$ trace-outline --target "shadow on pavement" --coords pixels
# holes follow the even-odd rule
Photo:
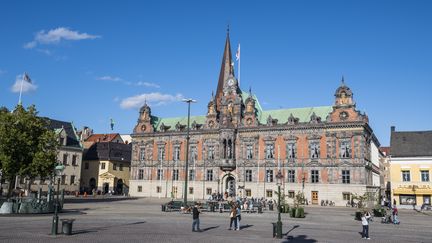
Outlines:
[[[293,226],[293,228],[286,232],[286,233],[284,234],[288,236],[289,233],[295,229],[301,226],[297,225],[294,225],[296,226]]]
[[[203,232],[214,229],[220,227],[218,226],[212,226],[214,227],[209,227],[202,229],[202,233]]]
[[[245,229],[253,226],[254,225],[250,225],[248,224],[246,225],[240,226],[240,229]]]
[[[307,236],[305,235],[299,235],[294,237],[292,236],[288,236],[287,240],[283,241],[283,243],[290,242],[294,242],[298,243],[296,242],[303,243],[313,243],[318,242],[317,240],[313,239],[307,239]]]

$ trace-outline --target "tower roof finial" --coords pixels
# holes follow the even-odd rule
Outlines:
[[[344,78],[343,74],[342,76],[342,81],[341,79],[342,85],[345,85]]]

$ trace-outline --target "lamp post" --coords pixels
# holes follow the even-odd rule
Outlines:
[[[186,99],[184,99],[181,101],[188,103],[188,112],[187,127],[186,146],[186,156],[185,175],[184,194],[184,205],[188,204],[187,203],[187,195],[188,187],[187,189],[188,179],[188,161],[189,155],[188,157],[189,151],[189,144],[190,136],[189,138],[190,126],[189,128],[190,122],[190,104],[195,102],[197,101],[190,98]]]
[[[54,214],[52,223],[52,227],[51,234],[53,235],[57,235],[58,231],[58,215],[59,197],[60,178],[60,177],[65,167],[64,165],[60,164],[55,167],[54,181],[55,183],[55,174],[58,174],[59,176],[57,180],[57,191],[56,200],[54,204]]]
[[[276,227],[276,238],[281,239],[282,237],[282,230],[281,213],[281,208],[280,201],[281,193],[280,188],[282,184],[283,178],[283,176],[280,170],[279,170],[277,175],[276,176],[277,180],[278,192],[278,219]]]

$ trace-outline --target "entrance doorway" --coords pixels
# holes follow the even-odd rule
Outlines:
[[[424,195],[423,198],[423,203],[429,205],[431,205],[431,196],[429,195]]]
[[[116,194],[123,194],[123,183],[122,179],[118,179],[117,181],[116,188]]]
[[[312,204],[314,205],[318,205],[318,191],[312,191],[312,197],[311,195],[312,199]]]
[[[93,189],[96,189],[96,179],[95,178],[91,178],[89,181],[90,192],[93,192]]]
[[[104,183],[103,186],[103,194],[107,194],[109,191],[109,183]]]
[[[235,188],[236,188],[235,178],[231,176],[228,176],[226,180],[226,188],[225,186],[226,191],[228,194],[228,196],[234,197],[236,196],[236,192]]]

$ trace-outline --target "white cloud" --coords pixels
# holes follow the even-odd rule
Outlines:
[[[117,81],[122,81],[122,78],[113,76],[106,75],[108,76],[103,76],[95,78],[98,80],[109,81],[119,82]]]
[[[64,40],[79,41],[77,40],[93,39],[100,38],[100,36],[87,34],[88,33],[80,33],[77,31],[70,30],[69,28],[65,27],[60,27],[58,28],[49,30],[49,31],[42,30],[37,33],[33,41],[27,42],[29,43],[24,44],[24,48],[29,49],[31,49],[35,47],[40,44],[56,44]]]
[[[156,84],[157,83],[153,83],[140,81],[135,84],[138,86],[143,86],[147,87],[160,88],[160,85]]]
[[[168,94],[162,94],[158,92],[154,92],[152,93],[147,93],[130,97],[123,99],[120,104],[120,107],[124,109],[137,108],[141,107],[145,102],[155,105],[162,105],[177,101],[180,101],[183,97],[183,95],[181,94],[172,95]]]
[[[33,83],[28,82],[24,81],[22,83],[22,76],[24,75],[17,75],[15,82],[11,89],[13,93],[19,93],[21,89],[21,83],[22,85],[22,92],[24,93],[34,91],[37,89],[37,86]]]

